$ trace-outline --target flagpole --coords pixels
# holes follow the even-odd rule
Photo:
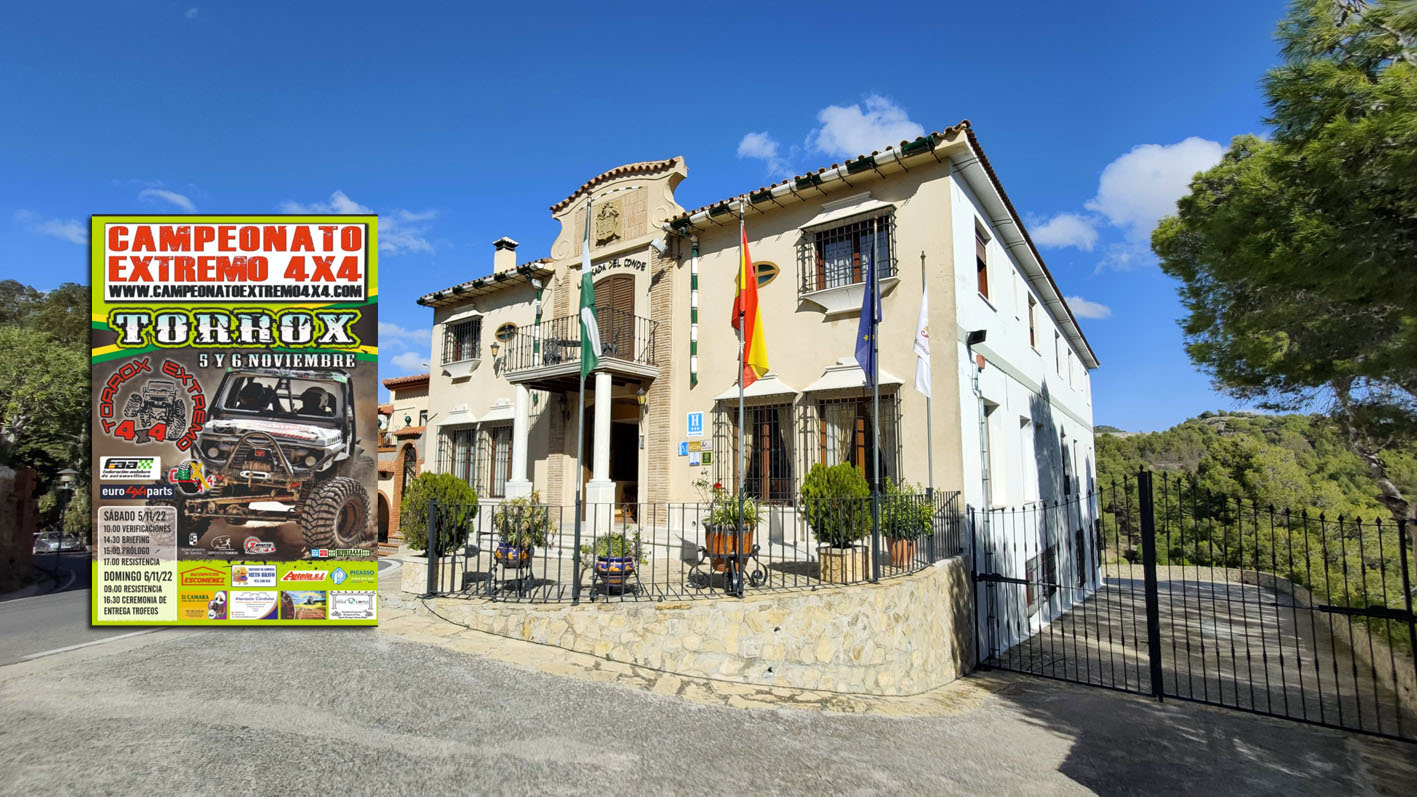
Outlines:
[[[878,582],[880,575],[880,441],[879,418],[879,351],[878,347],[879,301],[879,264],[875,262],[875,254],[878,249],[878,217],[873,219],[873,232],[871,242],[871,300],[870,304],[871,320],[870,334],[871,342],[873,437],[872,523],[872,582]]]
[[[926,395],[927,429],[927,460],[928,474],[927,497],[933,498],[933,443],[931,398],[932,389]],[[923,249],[921,255],[922,296],[928,292],[928,286],[926,274],[926,256]]]
[[[581,546],[584,481],[582,477],[582,465],[584,434],[584,419],[586,374],[583,368],[580,375],[577,426],[576,466],[573,477],[576,481],[576,493],[573,544],[573,556],[579,559]],[[583,248],[589,248],[590,219],[593,197],[588,197],[585,214],[585,231],[583,241]],[[581,576],[578,568],[572,583],[572,605],[579,604]],[[582,263],[586,261],[586,252],[582,252]]]
[[[737,596],[743,597],[742,574],[742,551],[744,508],[745,455],[744,436],[744,345],[745,341],[744,302],[738,301],[739,361],[738,386],[738,420],[737,461],[738,523],[735,539],[735,563],[734,576],[730,587]],[[740,297],[747,288],[743,283],[746,278],[744,256],[745,225],[743,209],[744,202],[741,196],[739,202],[740,230],[739,246],[740,250],[739,284],[737,288]]]

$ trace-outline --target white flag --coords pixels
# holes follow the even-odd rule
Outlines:
[[[923,290],[916,333],[914,341],[914,350],[917,356],[916,377],[915,385],[917,390],[928,398],[931,396],[930,346],[928,328],[928,292]]]

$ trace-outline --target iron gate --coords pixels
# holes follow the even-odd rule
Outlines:
[[[970,510],[980,667],[1009,670],[1153,696],[1176,698],[1417,742],[1417,628],[1413,613],[1414,560],[1408,524],[1291,512],[1207,492],[1182,479],[1145,473],[1087,494],[1010,509]]]

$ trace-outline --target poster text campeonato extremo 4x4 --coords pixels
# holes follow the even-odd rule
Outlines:
[[[376,499],[377,457],[377,219],[373,216],[93,216],[92,221],[92,480],[94,512],[93,623],[98,624],[288,625],[293,624],[373,625],[377,623]]]

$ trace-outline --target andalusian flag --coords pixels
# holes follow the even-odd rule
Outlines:
[[[745,388],[768,373],[769,365],[758,302],[757,277],[748,250],[745,227],[740,226],[741,240],[739,273],[737,279],[737,290],[733,307],[732,326],[739,331],[743,344],[741,386]]]
[[[586,237],[583,243],[582,276],[580,303],[581,348],[580,352],[581,374],[582,380],[597,367],[602,351],[595,306],[589,236],[589,209],[587,209],[587,228]]]

